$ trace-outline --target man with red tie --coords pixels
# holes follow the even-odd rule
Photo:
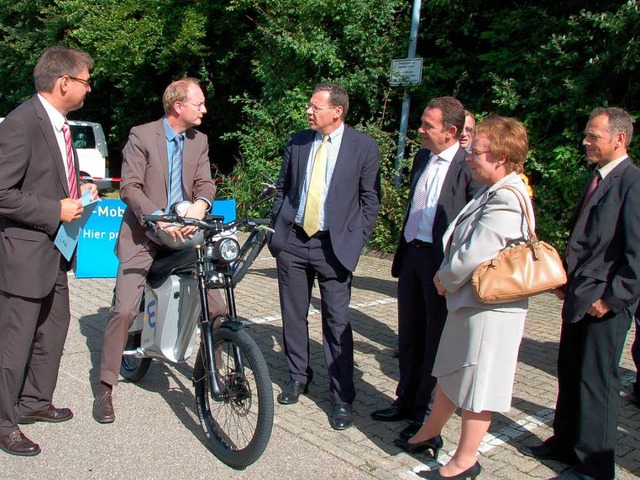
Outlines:
[[[558,356],[558,394],[552,436],[540,445],[521,447],[521,453],[540,459],[554,459],[574,467],[556,478],[566,480],[615,479],[615,451],[619,397],[621,383],[618,368],[627,333],[640,295],[640,208],[640,170],[626,153],[634,131],[630,115],[621,108],[596,108],[590,115],[583,142],[589,162],[596,165],[594,176],[585,187],[582,197],[575,211],[565,257],[568,282],[557,294],[564,302],[562,312],[563,321]]]
[[[40,446],[26,437],[18,427],[18,423],[49,422],[63,422],[74,417],[69,408],[57,408],[51,404],[70,319],[67,273],[71,265],[54,245],[57,230],[63,222],[70,222],[79,218],[83,208],[78,196],[88,189],[92,189],[92,198],[98,197],[95,184],[80,185],[78,181],[78,160],[72,145],[66,114],[82,107],[87,93],[91,91],[89,70],[94,66],[89,54],[55,45],[44,52],[34,69],[34,78],[37,94],[12,111],[0,125],[0,422],[0,449],[13,455],[32,456],[40,453]]]

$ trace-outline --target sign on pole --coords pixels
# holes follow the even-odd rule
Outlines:
[[[423,62],[423,58],[414,58],[412,59],[400,59],[392,60],[390,83],[391,86],[399,86],[416,85],[420,83],[422,78]]]

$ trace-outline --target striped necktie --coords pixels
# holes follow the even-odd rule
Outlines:
[[[182,135],[176,135],[173,140],[173,152],[170,167],[170,179],[169,200],[167,206],[167,210],[169,210],[173,204],[183,200],[182,185],[182,171],[184,136]]]
[[[423,171],[417,182],[411,203],[410,212],[405,225],[404,232],[405,241],[410,242],[417,238],[420,223],[426,203],[427,197],[427,186],[435,165],[440,158],[436,155],[432,154],[428,164]]]
[[[324,135],[321,145],[319,146],[314,159],[313,168],[306,199],[303,228],[309,237],[313,235],[318,231],[322,192],[324,188],[328,155],[328,150],[327,143],[329,139],[329,135]]]
[[[73,153],[70,130],[68,122],[65,120],[62,130],[65,142],[66,150],[67,177],[69,189],[69,198],[74,199],[78,199],[78,182],[76,176],[76,172],[73,157]]]

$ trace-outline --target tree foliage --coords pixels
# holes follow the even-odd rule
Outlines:
[[[389,61],[406,56],[411,15],[411,2],[396,0],[171,0],[23,0],[16,2],[0,0],[0,68],[5,84],[0,94],[0,114],[5,114],[33,93],[32,69],[44,48],[57,42],[85,50],[95,57],[94,86],[83,110],[73,116],[101,122],[107,129],[112,156],[122,148],[131,125],[156,119],[162,114],[161,94],[170,80],[185,75],[201,78],[206,91],[209,114],[202,128],[209,135],[212,162],[230,174],[222,191],[248,204],[260,191],[261,174],[276,175],[286,139],[293,132],[306,126],[304,107],[316,82],[337,81],[348,89],[352,101],[347,123],[376,137],[380,146],[383,176],[383,204],[371,245],[382,250],[394,249],[406,200],[406,187],[398,190],[392,184],[403,89],[388,87]],[[568,233],[568,221],[589,168],[580,143],[589,110],[602,105],[622,106],[636,116],[640,110],[638,68],[640,57],[640,14],[637,0],[535,0],[522,4],[480,1],[423,0],[417,54],[424,59],[423,83],[411,89],[412,105],[407,162],[415,151],[420,113],[431,97],[454,94],[480,118],[490,112],[517,117],[527,125],[532,149],[526,170],[532,182],[540,235],[561,248]],[[632,157],[640,158],[637,140],[632,147]]]

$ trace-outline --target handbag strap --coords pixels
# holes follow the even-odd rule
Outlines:
[[[527,228],[530,242],[537,242],[538,240],[534,228],[532,228],[532,223],[530,214],[531,212],[522,192],[514,186],[508,185],[504,185],[494,190],[494,193],[501,189],[506,189],[512,191],[516,196],[520,204],[522,211],[527,223]]]

